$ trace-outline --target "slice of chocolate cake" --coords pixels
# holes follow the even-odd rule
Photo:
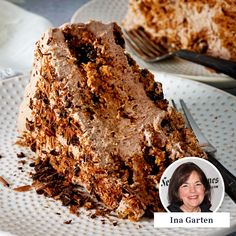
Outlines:
[[[162,87],[160,83],[154,81],[154,76],[148,71],[140,68],[130,56],[125,53],[125,44],[121,30],[116,23],[106,24],[92,21],[86,24],[68,24],[49,30],[36,44],[34,65],[30,82],[26,89],[24,100],[20,108],[18,123],[20,138],[18,143],[30,147],[37,157],[35,180],[48,195],[60,200],[62,184],[74,187],[66,191],[72,193],[75,188],[83,186],[91,198],[95,199],[109,210],[117,213],[119,217],[139,220],[145,213],[163,210],[158,193],[158,184],[161,176],[166,167],[175,160],[187,156],[194,156],[205,157],[205,153],[201,150],[195,137],[189,129],[185,128],[182,116],[173,109],[163,97]],[[63,200],[67,199],[66,206],[73,200],[80,201],[72,194],[66,194],[64,190]],[[61,184],[52,184],[59,178]],[[47,179],[52,181],[48,186]]]
[[[139,28],[143,30],[150,35],[150,39],[156,44],[158,44],[161,48],[167,52],[182,49],[187,49],[193,51],[236,61],[236,26],[235,22],[236,14],[236,2],[228,0],[207,0],[209,1],[201,0],[188,1],[184,0],[173,1],[161,0],[129,0],[129,5],[127,13],[123,21],[124,27],[128,30]]]

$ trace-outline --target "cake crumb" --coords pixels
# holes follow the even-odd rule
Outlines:
[[[1,175],[0,177],[0,181],[3,185],[5,187],[9,187],[10,185]]]
[[[35,163],[33,162],[29,164],[30,167],[34,167],[35,165]]]
[[[22,152],[18,153],[17,152],[17,157],[20,158],[25,158],[27,156]]]
[[[113,226],[117,226],[118,224],[118,222],[116,220],[114,223],[113,221]]]
[[[26,163],[26,161],[25,160],[21,160],[17,162],[20,164],[25,165]]]
[[[72,220],[67,220],[69,221],[64,221],[64,224],[71,224]]]
[[[26,186],[22,186],[14,188],[13,190],[19,192],[26,192],[32,190],[32,186],[30,185],[24,185]]]

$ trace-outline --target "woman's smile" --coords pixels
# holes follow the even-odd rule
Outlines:
[[[179,198],[183,201],[183,205],[181,207],[182,210],[185,211],[197,211],[199,210],[199,206],[202,202],[204,198],[205,193],[205,189],[203,185],[197,172],[195,171],[193,171],[190,175],[186,182],[185,182],[180,186],[179,191]]]

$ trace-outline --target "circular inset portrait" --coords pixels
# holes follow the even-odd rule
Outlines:
[[[204,159],[196,157],[186,157],[176,161],[169,166],[164,172],[160,180],[159,191],[160,199],[165,209],[170,212],[213,212],[217,211],[223,201],[225,189],[223,179],[220,173],[216,167],[208,161]]]

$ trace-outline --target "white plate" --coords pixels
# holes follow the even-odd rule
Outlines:
[[[169,73],[181,76],[190,79],[204,82],[215,86],[219,88],[232,88],[236,87],[236,80],[224,75],[220,74],[213,73],[208,70],[204,67],[200,65],[176,58],[167,60],[153,64],[146,63],[132,54],[132,52],[127,46],[127,49],[133,56],[138,62],[141,66],[158,72]],[[120,25],[127,11],[128,0],[92,0],[77,10],[72,17],[71,22],[86,22],[93,19],[108,23],[112,21],[117,21]]]
[[[31,182],[28,172],[33,170],[28,166],[32,161],[28,160],[23,167],[24,173],[17,168],[23,164],[18,163],[17,153],[22,150],[14,144],[17,136],[16,129],[16,122],[19,105],[22,99],[24,88],[28,81],[27,77],[17,78],[0,82],[0,154],[2,157],[0,160],[0,175],[10,183],[10,188],[3,187],[0,182],[0,230],[7,231],[20,236],[65,235],[75,236],[82,235],[126,235],[130,236],[145,235],[189,235],[189,229],[180,228],[168,229],[158,229],[153,227],[153,220],[142,220],[141,222],[133,223],[126,220],[118,220],[118,225],[116,226],[108,222],[102,224],[101,218],[93,219],[87,216],[89,212],[81,213],[80,218],[69,213],[69,210],[58,202],[37,194],[33,191],[21,193],[12,191],[14,187],[30,184]],[[167,98],[183,98],[191,110],[198,123],[211,142],[216,146],[218,150],[217,157],[232,173],[236,173],[236,141],[235,137],[236,129],[236,98],[215,88],[194,81],[182,79],[171,76],[163,76],[155,75],[156,79],[162,82],[165,94]],[[231,228],[227,229],[205,228],[206,229],[195,228],[191,229],[191,235],[223,235],[231,230],[236,230],[236,204],[226,195],[219,211],[224,212],[230,212],[231,216]],[[63,224],[63,221],[72,220],[70,225]]]
[[[0,68],[11,68],[20,73],[30,70],[33,63],[34,47],[35,43],[48,28],[52,26],[49,21],[40,16],[27,11],[7,1],[0,1],[0,64]]]

